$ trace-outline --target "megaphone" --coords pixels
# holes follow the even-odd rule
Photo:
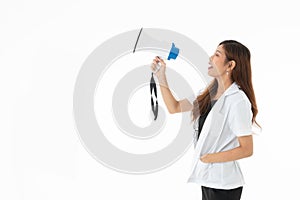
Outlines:
[[[165,60],[169,60],[173,59],[175,60],[179,54],[179,47],[178,49],[172,41],[171,49],[170,47],[170,43],[167,41],[163,40],[158,36],[160,35],[155,36],[156,34],[155,30],[149,29],[146,30],[148,31],[143,31],[143,28],[141,28],[137,38],[135,44],[133,51],[134,54],[136,50],[147,50],[158,54],[159,57]],[[166,56],[164,52],[169,52]],[[170,49],[169,51],[168,51],[169,47]]]
[[[162,42],[161,37],[155,37],[150,33],[155,33],[155,30],[148,30],[148,32],[143,32],[143,34],[141,34],[143,29],[142,27],[139,33],[133,50],[133,54],[137,50],[150,50],[153,52],[159,52],[158,54],[160,58],[169,60],[174,59],[174,61],[177,57],[179,53],[179,48],[177,48],[173,42],[171,48],[169,47],[169,43],[167,41],[163,41]],[[158,110],[157,91],[156,84],[153,75],[154,72],[155,73],[161,68],[160,64],[158,64],[155,71],[153,72],[152,71],[150,82],[151,103],[151,107],[154,115],[154,120],[156,120],[158,115]],[[170,48],[167,58],[163,54],[169,49]],[[152,95],[152,91],[154,91],[154,93],[156,101],[155,102]],[[143,48],[139,48],[139,44],[141,47]]]

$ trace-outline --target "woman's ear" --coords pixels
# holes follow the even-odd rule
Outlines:
[[[236,64],[237,63],[233,60],[229,61],[229,67],[231,71],[235,68]]]

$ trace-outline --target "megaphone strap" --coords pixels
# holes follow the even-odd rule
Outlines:
[[[154,116],[154,120],[156,120],[158,115],[158,107],[157,94],[157,90],[155,81],[153,75],[153,73],[152,73],[150,81],[150,86],[151,102],[151,106]],[[154,93],[156,100],[156,104],[154,104],[153,95],[152,97],[152,92],[154,89]]]

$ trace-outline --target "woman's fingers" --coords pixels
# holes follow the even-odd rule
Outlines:
[[[164,60],[157,56],[153,59],[151,66],[151,69],[153,73],[157,73],[160,69],[161,67],[166,65],[164,61]]]
[[[151,70],[154,71],[156,70],[155,64],[154,66],[152,63],[151,68]]]
[[[165,64],[164,60],[162,59],[158,56],[156,56],[157,59],[160,63]]]
[[[153,61],[151,66],[151,70],[155,73],[158,71],[158,66],[157,62]]]
[[[160,68],[160,66],[158,65],[154,65],[152,64],[151,68],[153,72],[154,73],[158,72]]]

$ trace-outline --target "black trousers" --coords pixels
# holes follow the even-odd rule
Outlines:
[[[202,186],[202,200],[240,200],[242,192],[243,187],[239,187],[234,189],[226,190],[220,189],[216,189]]]

